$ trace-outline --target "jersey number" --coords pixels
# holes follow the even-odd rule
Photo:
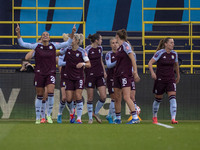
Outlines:
[[[54,85],[55,83],[55,77],[54,76],[50,76],[50,80]]]

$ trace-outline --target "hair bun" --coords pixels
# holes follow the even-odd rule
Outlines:
[[[92,37],[91,33],[90,35],[89,33],[88,38],[91,39]]]

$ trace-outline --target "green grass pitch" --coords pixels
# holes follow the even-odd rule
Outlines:
[[[69,122],[64,122],[61,124],[54,123],[52,124],[45,124],[35,125],[33,120],[17,120],[0,120],[0,150],[40,150],[44,149],[51,150],[96,150],[153,150],[200,150],[199,142],[200,144],[200,121],[179,121],[179,124],[175,125],[171,125],[169,121],[159,121],[162,123],[175,127],[171,129],[156,125],[152,124],[151,121],[143,121],[139,124],[131,125],[126,125],[124,120],[121,125],[109,124],[105,121],[101,124],[97,124],[95,121],[93,124],[87,124],[87,121],[84,121],[83,124],[69,124]]]

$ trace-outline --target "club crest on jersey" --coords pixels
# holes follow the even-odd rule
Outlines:
[[[92,85],[91,81],[90,83],[89,81],[88,86],[91,87]]]
[[[92,54],[94,54],[93,50],[91,53]]]
[[[67,53],[70,54],[70,52]]]
[[[77,52],[76,57],[79,57],[79,53],[78,54]]]
[[[166,56],[163,56],[164,59],[166,59]]]
[[[174,55],[170,56],[173,58],[171,59],[174,59]]]
[[[50,46],[49,45],[49,49],[52,49],[54,47]]]
[[[43,49],[43,46],[41,46],[40,49]]]

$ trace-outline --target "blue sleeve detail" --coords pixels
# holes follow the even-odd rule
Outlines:
[[[85,50],[88,55],[90,48],[91,50],[91,45],[88,45],[85,49]]]
[[[160,49],[162,50],[158,50],[154,55],[153,58],[155,61],[159,61],[158,60],[165,51],[166,50]]]
[[[66,64],[66,62],[64,60],[65,55],[61,55],[63,56],[59,56],[58,62],[58,66],[65,66]]]
[[[109,52],[106,54],[105,61],[108,68],[112,68],[116,65],[116,61],[112,62],[111,61],[111,52]]]
[[[125,42],[122,44],[123,46],[124,51],[128,54],[127,55],[130,53],[133,53],[131,46],[126,42]]]
[[[33,43],[35,44],[29,43],[27,43],[22,40],[22,38],[19,38],[18,41],[19,45],[22,47],[30,49],[35,49],[37,47],[38,43]]]
[[[62,55],[66,53],[68,47],[64,48],[61,48],[59,52],[61,53],[59,54],[63,54]]]
[[[60,43],[53,43],[56,49],[59,49],[70,46],[73,40],[74,39],[69,38],[68,41]]]
[[[178,53],[176,51],[172,51],[175,53],[176,57],[175,62],[178,62]]]
[[[101,55],[103,58],[103,47],[101,46],[100,45],[101,49]]]

